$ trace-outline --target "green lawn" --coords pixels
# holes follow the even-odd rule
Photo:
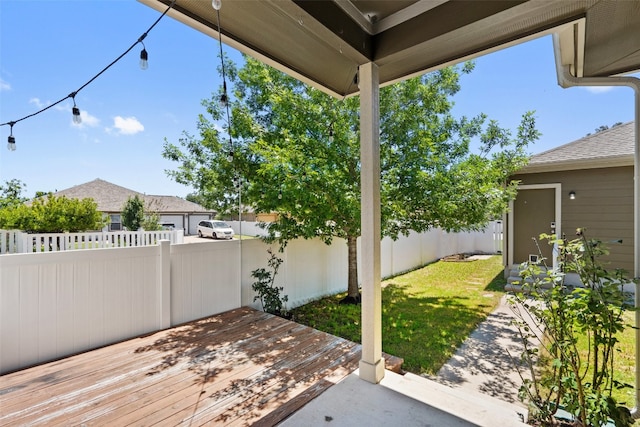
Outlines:
[[[634,387],[615,391],[614,396],[619,403],[624,403],[630,408],[635,406],[635,335],[636,331],[633,325],[635,325],[635,312],[629,310],[624,316],[627,326],[619,338],[618,349],[620,350],[615,356],[614,363],[616,367],[614,370],[617,375],[619,380]]]
[[[503,293],[504,281],[500,256],[493,256],[488,259],[469,262],[437,262],[417,270],[383,281],[382,300],[383,352],[404,358],[403,369],[418,374],[435,374],[475,328],[496,306]],[[293,310],[294,320],[298,322],[359,343],[361,336],[360,317],[360,306],[338,304],[344,293],[313,302]],[[634,313],[630,311],[624,314],[628,326],[620,336],[614,371],[619,381],[633,385],[635,374],[635,344]],[[614,391],[615,400],[631,408],[635,401],[635,392],[632,387]]]
[[[631,408],[635,407],[635,329],[633,326],[635,323],[635,315],[634,311],[630,310],[625,312],[623,316],[626,326],[624,331],[617,336],[618,340],[616,347],[617,350],[614,357],[614,378],[622,383],[633,386],[620,389],[614,389],[613,396],[617,402]],[[580,348],[582,356],[586,359],[588,356],[588,349],[586,338],[578,341],[578,347]]]
[[[435,374],[475,328],[497,305],[503,293],[504,282],[501,256],[492,256],[487,259],[467,262],[447,262],[439,261],[417,270],[383,281],[382,302],[383,352],[404,358],[403,369],[418,374]],[[337,304],[346,294],[339,294],[306,305],[293,310],[294,320],[298,322],[356,342],[361,341],[360,306]]]
[[[635,406],[635,331],[634,325],[635,323],[635,315],[634,311],[630,310],[624,313],[623,316],[626,327],[622,332],[617,335],[618,342],[616,346],[617,350],[614,357],[614,367],[613,371],[614,379],[631,387],[626,387],[618,389],[614,389],[612,394],[618,404],[622,405],[630,409]],[[582,358],[586,361],[589,357],[588,339],[583,336],[578,339],[577,346]],[[542,367],[542,371],[550,372],[552,365],[552,360],[549,356],[541,358]],[[640,426],[640,419],[634,423],[634,426]],[[592,375],[592,369],[588,369],[588,375]],[[549,354],[545,352],[542,354]]]

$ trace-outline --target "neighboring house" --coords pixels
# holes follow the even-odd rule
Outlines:
[[[97,203],[97,210],[110,217],[109,231],[122,230],[121,214],[123,206],[130,197],[138,196],[143,200],[145,212],[153,212],[158,214],[160,224],[177,229],[184,229],[185,234],[197,234],[197,225],[199,221],[212,218],[216,212],[204,208],[200,205],[175,196],[146,195],[127,188],[116,185],[100,179],[95,180],[56,192],[55,195],[78,199],[91,198]]]
[[[518,194],[507,217],[506,262],[508,267],[528,260],[539,253],[531,237],[538,237],[540,233],[556,233],[560,236],[565,235],[567,239],[575,239],[576,228],[585,228],[587,237],[599,239],[609,247],[610,255],[603,259],[607,264],[607,268],[621,268],[634,275],[634,126],[632,121],[585,137],[575,141],[533,156],[528,165],[512,178],[520,181]],[[552,259],[552,248],[546,243],[540,246],[546,258]]]
[[[253,211],[251,207],[245,207],[241,217],[242,221],[253,222],[273,222],[277,221],[278,217],[278,213],[273,212],[271,213],[257,213]],[[238,221],[240,217],[237,213],[233,214],[227,215],[223,219],[230,221]]]

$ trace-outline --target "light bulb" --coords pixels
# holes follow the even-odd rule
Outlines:
[[[331,142],[331,144],[334,140],[334,134],[333,129],[334,128],[330,127],[329,132],[329,142]]]
[[[144,47],[140,54],[140,60],[139,64],[141,69],[143,70],[147,70],[148,68],[148,54],[145,48]]]
[[[282,193],[283,192],[279,191],[278,198],[280,201],[282,198]]]
[[[14,151],[16,150],[15,137],[11,135],[8,138],[7,149],[10,151]]]
[[[230,162],[232,162],[234,158],[234,153],[235,152],[231,151],[228,153],[227,160]]]
[[[212,7],[216,10],[220,10],[222,5],[222,0],[212,0]]]
[[[77,125],[81,124],[82,121],[79,108],[75,106],[72,109],[73,119],[73,123],[77,124]]]
[[[226,93],[224,93],[220,96],[219,103],[220,105],[223,109],[227,107],[228,102],[228,98]]]

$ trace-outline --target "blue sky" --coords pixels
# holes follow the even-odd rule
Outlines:
[[[184,130],[195,135],[198,114],[205,112],[200,102],[219,88],[217,41],[165,16],[144,40],[149,56],[149,68],[143,72],[138,66],[141,47],[137,46],[126,56],[78,94],[75,101],[82,112],[83,123],[79,126],[72,123],[72,103],[69,99],[39,115],[16,124],[13,129],[18,150],[11,152],[5,148],[10,126],[0,126],[0,181],[18,179],[27,184],[27,197],[37,192],[60,190],[99,178],[148,194],[185,196],[193,190],[170,180],[164,171],[178,166],[161,157],[164,138],[176,143]],[[0,0],[0,123],[16,120],[55,102],[76,90],[134,43],[161,14],[134,0]],[[530,152],[537,153],[582,137],[599,126],[633,120],[633,92],[627,88],[560,88],[556,81],[551,38],[546,37],[477,59],[475,72],[462,78],[462,89],[455,97],[454,115],[473,115],[483,112],[503,126],[515,130],[523,113],[534,109],[542,137]],[[224,50],[235,60],[241,60],[237,52],[225,45]]]

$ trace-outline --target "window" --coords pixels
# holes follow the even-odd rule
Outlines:
[[[110,215],[110,221],[109,230],[112,231],[118,231],[122,230],[121,215],[119,214],[112,214],[114,215]]]

